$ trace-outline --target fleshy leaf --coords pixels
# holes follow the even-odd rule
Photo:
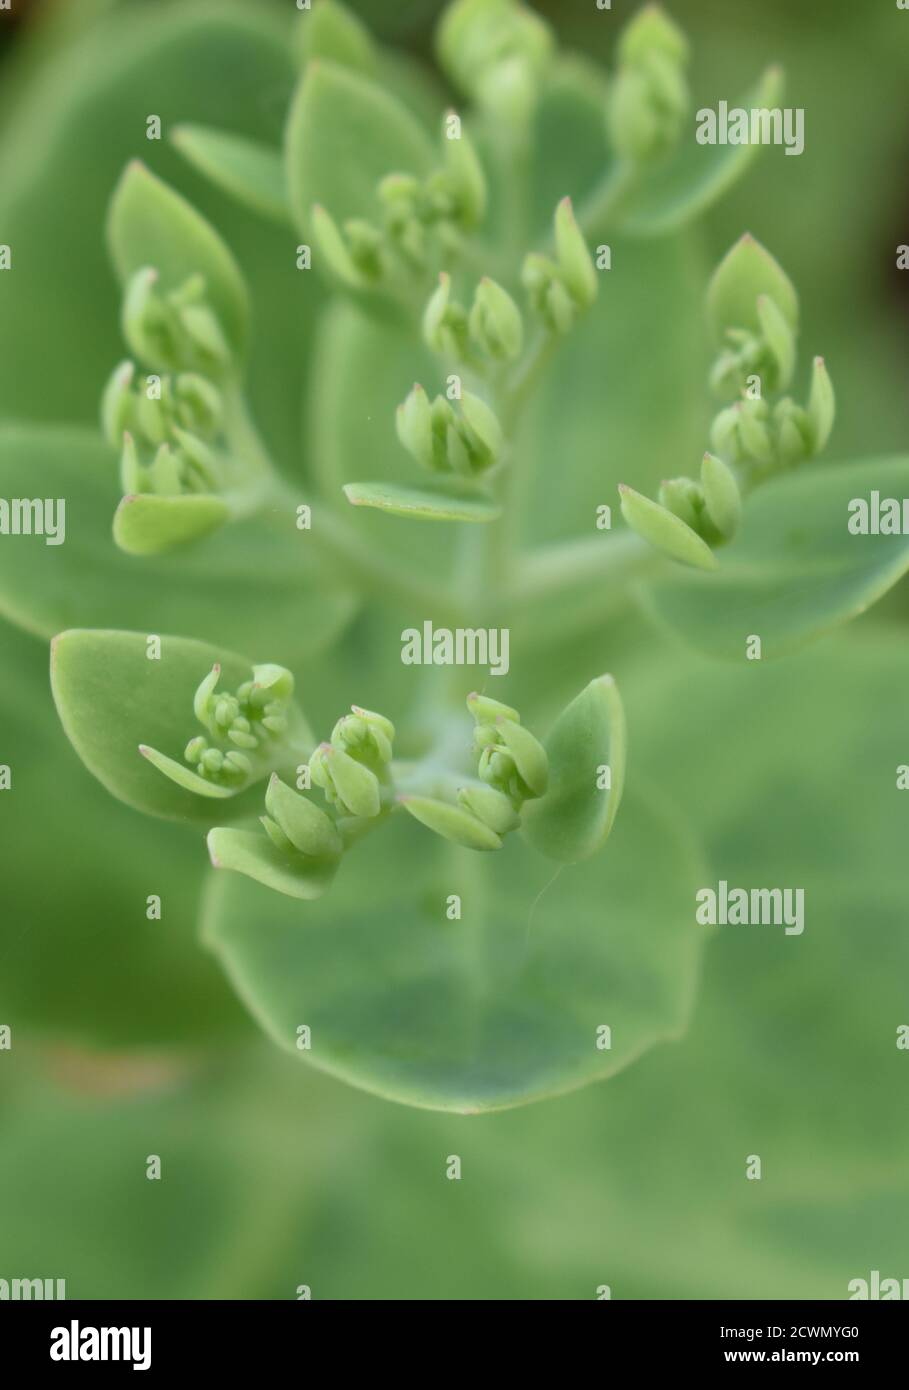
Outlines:
[[[722,260],[711,278],[707,296],[708,319],[715,338],[720,341],[728,328],[745,329],[757,334],[762,331],[758,302],[761,296],[768,295],[791,328],[797,328],[799,315],[798,297],[790,279],[771,253],[751,235],[746,233],[733,246]]]
[[[51,687],[65,733],[88,769],[115,797],[148,813],[174,819],[213,821],[210,789],[205,797],[179,785],[153,765],[154,759],[140,753],[140,746],[177,762],[189,738],[201,731],[193,716],[193,695],[206,673],[220,663],[223,687],[233,690],[251,677],[251,662],[191,639],[161,636],[160,658],[150,658],[148,636],[139,632],[70,630],[54,638],[51,651]],[[297,707],[293,705],[293,731],[284,747],[284,758],[294,766],[306,757],[313,741]],[[218,818],[249,816],[261,803],[261,788],[241,791],[219,805]]]
[[[280,151],[231,133],[197,125],[187,124],[174,128],[171,138],[175,146],[194,167],[212,182],[242,203],[283,225],[289,221],[290,214],[285,185],[283,161]]]
[[[369,31],[349,9],[336,0],[320,0],[309,12],[301,15],[297,29],[297,48],[303,64],[325,59],[344,67],[371,75],[376,68],[377,54]]]
[[[46,640],[65,628],[128,628],[196,637],[198,611],[206,611],[206,635],[216,644],[266,652],[287,664],[334,639],[356,608],[351,594],[329,586],[308,549],[290,508],[283,534],[268,520],[249,519],[242,527],[223,528],[207,538],[158,558],[128,556],[113,543],[110,520],[117,504],[116,459],[95,433],[80,428],[0,424],[0,496],[65,498],[65,544],[47,546],[36,537],[4,537],[0,549],[0,615]]]
[[[540,852],[561,862],[574,863],[592,856],[603,846],[613,827],[623,792],[626,756],[626,724],[621,698],[612,676],[604,675],[594,680],[565,708],[544,744],[549,760],[549,789],[541,799],[527,802],[522,813],[523,833],[531,845]],[[604,767],[609,769],[609,787],[597,786]]]
[[[272,1039],[292,1056],[371,1092],[419,1107],[468,1113],[513,1106],[612,1076],[659,1040],[678,1035],[685,1027],[705,931],[694,923],[693,896],[706,871],[670,813],[628,796],[614,831],[612,852],[565,871],[552,884],[552,869],[515,835],[496,854],[478,854],[452,845],[401,815],[352,850],[329,895],[304,907],[227,875],[214,875],[206,900],[202,936],[218,955],[242,998]],[[312,1050],[297,1050],[297,1027],[302,1019],[312,1028]],[[462,896],[462,920],[446,920],[446,901],[453,892]],[[597,1049],[597,1028],[607,1022],[613,1031],[610,1050]],[[641,863],[659,862],[660,873],[641,873]],[[368,911],[364,911],[363,884],[369,884]]]
[[[706,578],[684,572],[645,590],[647,605],[657,618],[684,639],[712,655],[744,662],[748,637],[760,637],[762,658],[780,656],[867,610],[909,570],[909,535],[853,535],[848,528],[852,499],[868,501],[873,490],[884,499],[909,497],[909,458],[898,458],[828,466],[805,466],[801,472],[780,477],[761,487],[747,502],[740,535],[723,550],[720,570]]]
[[[213,868],[235,871],[287,896],[308,900],[318,898],[327,890],[337,870],[338,859],[308,859],[301,855],[284,855],[261,833],[239,829],[216,827],[209,832],[207,841]]]
[[[217,530],[230,518],[230,509],[223,500],[215,496],[161,496],[153,494],[137,494],[124,497],[115,514],[113,524],[114,539],[121,549],[133,555],[156,555],[208,535]]]
[[[465,487],[460,487],[454,480],[446,484],[428,484],[417,488],[392,483],[372,482],[352,482],[344,485],[344,493],[352,505],[373,508],[395,515],[430,521],[490,522],[501,516],[501,507],[490,496]]]
[[[497,833],[471,813],[460,806],[432,798],[416,796],[401,796],[398,801],[410,815],[433,832],[454,843],[473,850],[484,851],[499,850],[502,846],[502,841]]]
[[[214,783],[202,777],[186,765],[144,744],[140,744],[138,751],[151,765],[177,785],[197,795],[213,799],[227,799],[235,794],[232,788]]]
[[[627,205],[627,213],[621,223],[622,234],[641,237],[660,236],[676,231],[700,215],[721,198],[738,182],[762,150],[760,144],[728,145],[699,145],[691,133],[683,142],[679,153],[668,166],[655,171]],[[737,104],[747,110],[778,106],[783,89],[783,74],[779,68],[771,67],[765,71],[754,90],[744,96]]]
[[[286,140],[287,178],[292,213],[302,229],[310,228],[313,206],[322,204],[338,224],[351,217],[368,217],[377,208],[377,185],[388,173],[407,173],[425,177],[433,169],[433,146],[413,115],[389,92],[362,75],[321,60],[309,67],[301,81],[289,115]]]
[[[113,195],[108,216],[108,241],[117,273],[123,285],[140,269],[151,266],[157,271],[162,292],[174,291],[196,274],[204,277],[206,294],[233,348],[242,355],[247,335],[248,305],[246,286],[233,256],[212,226],[179,194],[150,172],[139,160],[128,164]]]
[[[625,485],[619,485],[622,515],[630,527],[660,551],[684,565],[704,570],[715,570],[718,562],[710,547],[690,526],[665,507]]]

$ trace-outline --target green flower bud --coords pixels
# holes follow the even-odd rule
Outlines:
[[[379,777],[384,775],[393,755],[392,745],[395,733],[393,724],[383,716],[352,706],[353,714],[340,718],[332,733],[331,742],[334,747],[344,751],[373,770]]]
[[[136,271],[127,284],[123,302],[122,321],[124,337],[137,357],[155,370],[221,373],[230,363],[232,354],[219,320],[205,298],[204,278],[192,276],[175,290],[165,295],[160,290],[158,272],[153,268],[146,267]]]
[[[119,447],[122,443],[124,433],[133,428],[132,422],[134,417],[134,399],[131,391],[135,370],[133,362],[126,360],[118,364],[111,375],[103,392],[101,408],[101,421],[103,433],[110,444]]]
[[[162,496],[177,496],[183,492],[183,480],[179,460],[168,444],[162,444],[155,455],[153,460],[147,471],[148,482],[151,491]]]
[[[511,756],[522,782],[529,790],[527,795],[537,797],[545,793],[548,783],[548,758],[542,745],[523,725],[499,716],[497,727],[500,737]]]
[[[437,467],[432,406],[422,386],[416,383],[405,400],[398,408],[396,414],[396,429],[399,441],[408,453],[425,468],[432,470]]]
[[[808,410],[811,426],[812,453],[816,454],[823,450],[829,439],[835,419],[835,395],[823,357],[814,357]]]
[[[596,299],[598,291],[597,272],[588,247],[575,218],[571,199],[566,197],[558,205],[555,216],[555,231],[558,263],[564,284],[576,305],[581,308],[589,308]]]
[[[764,340],[773,360],[774,370],[771,381],[767,383],[767,390],[783,390],[790,384],[795,367],[796,355],[796,332],[774,300],[764,293],[757,298],[757,312]]]
[[[680,66],[689,60],[689,45],[685,34],[657,4],[649,4],[638,12],[626,26],[619,38],[618,49],[620,62],[634,64],[642,62],[655,52]]]
[[[575,220],[570,200],[565,198],[558,206],[555,216],[555,231],[558,265],[536,253],[530,253],[525,259],[522,269],[522,281],[534,309],[552,332],[567,333],[573,327],[580,312],[588,308],[596,297],[598,289],[595,269],[588,249]]]
[[[373,817],[378,815],[381,809],[381,799],[379,783],[374,772],[357,761],[344,751],[336,748],[329,743],[323,743],[314,751],[309,764],[313,781],[324,790],[329,802],[348,814],[357,817]]]
[[[268,816],[260,816],[259,819],[269,838],[277,850],[283,854],[292,856],[295,851],[295,847],[279,825]]]
[[[682,477],[665,481],[661,484],[658,495],[659,504],[671,512],[694,530],[700,532],[700,519],[704,504],[702,489],[692,480],[686,477]]]
[[[207,742],[203,736],[199,735],[191,739],[187,745],[184,752],[184,757],[187,762],[191,764],[198,763],[207,746]]]
[[[499,718],[504,718],[520,723],[520,715],[516,710],[496,700],[473,691],[467,698],[467,705],[468,709],[478,724],[495,725],[495,721]]]
[[[125,432],[123,439],[120,466],[121,487],[125,495],[133,495],[145,491],[147,482],[145,472],[141,467],[135,442],[131,434]]]
[[[771,463],[775,454],[775,445],[769,425],[769,407],[765,401],[746,400],[739,403],[736,407],[740,457],[762,463]]]
[[[202,681],[195,692],[193,703],[193,710],[196,718],[207,727],[213,717],[214,699],[214,692],[220,678],[221,670],[220,664],[216,663]]]
[[[461,806],[430,798],[413,796],[400,796],[397,801],[408,813],[425,826],[447,840],[470,849],[482,851],[496,850],[502,847],[502,840],[489,826]]]
[[[356,257],[332,217],[321,205],[314,205],[312,212],[313,239],[318,253],[330,272],[349,288],[364,289],[381,277],[382,269],[377,247],[364,259],[361,244]]]
[[[523,346],[523,320],[519,309],[508,292],[490,278],[484,277],[477,287],[469,319],[470,334],[481,349],[490,356],[499,360],[513,360],[520,356]]]
[[[474,146],[462,127],[458,138],[443,137],[444,171],[441,177],[440,185],[451,198],[454,218],[464,230],[470,230],[479,224],[485,215],[487,204],[487,184],[485,174]],[[448,118],[454,113],[449,112],[446,118],[446,127]]]
[[[745,234],[731,249],[720,263],[711,279],[707,295],[707,308],[710,325],[717,341],[722,341],[729,330],[744,330],[761,338],[764,332],[758,306],[759,299],[764,295],[772,302],[794,335],[798,329],[798,299],[794,286],[773,256],[749,234]]]
[[[474,471],[479,471],[495,462],[502,454],[504,447],[504,436],[497,417],[492,409],[479,397],[465,390],[462,394],[461,411],[463,417],[461,434],[468,446]]]
[[[502,792],[491,786],[472,785],[458,790],[458,801],[465,811],[481,821],[500,837],[517,828],[520,824],[520,817],[514,808],[510,799]]]
[[[710,547],[695,531],[667,509],[625,485],[620,485],[621,509],[626,523],[654,547],[677,561],[705,570],[715,569],[718,563]]]
[[[735,475],[725,462],[708,452],[704,455],[701,471],[701,484],[706,512],[722,538],[728,540],[732,538],[740,526],[742,511],[742,495]]]
[[[650,5],[638,13],[625,29],[619,41],[619,69],[612,88],[608,111],[608,121],[612,142],[619,157],[635,163],[646,163],[663,157],[678,143],[689,101],[685,70],[688,58],[688,44],[682,32],[656,5]]]
[[[553,47],[552,32],[542,19],[516,0],[457,0],[444,11],[437,35],[437,51],[442,68],[455,84],[475,98],[478,103],[502,115],[523,116],[549,63]]]
[[[788,467],[803,461],[812,454],[813,430],[809,413],[788,397],[778,402],[774,408],[773,419],[777,434],[777,452],[782,463]]]
[[[430,404],[422,387],[416,384],[396,413],[396,427],[399,440],[416,461],[431,471],[455,473],[469,478],[490,467],[500,456],[504,447],[504,438],[497,418],[489,406],[478,397],[465,391],[460,402],[460,415],[456,414],[450,402],[439,396]]]
[[[291,844],[299,853],[315,857],[334,856],[342,853],[343,845],[340,834],[332,821],[321,809],[289,787],[273,774],[266,792],[265,802],[267,811],[287,837]]]
[[[273,663],[264,663],[253,666],[253,679],[248,698],[256,703],[270,701],[285,704],[292,698],[295,688],[295,680],[293,675],[286,667]]]
[[[184,430],[207,439],[213,438],[220,430],[223,417],[223,400],[220,391],[209,381],[197,373],[183,373],[174,378],[173,391],[176,416]]]
[[[423,318],[422,329],[424,339],[431,350],[443,357],[456,361],[464,361],[468,352],[468,316],[462,305],[450,301],[451,280],[449,274],[442,272],[439,277],[439,284],[428,302]]]

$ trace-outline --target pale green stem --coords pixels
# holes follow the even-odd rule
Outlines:
[[[328,504],[314,503],[302,489],[288,483],[277,471],[243,401],[236,397],[228,416],[228,440],[238,457],[249,466],[251,486],[232,499],[235,515],[260,514],[291,529],[295,524],[297,508],[308,505],[311,513],[311,529],[301,533],[307,546],[311,546],[340,577],[353,583],[369,596],[380,593],[408,605],[414,604],[457,627],[462,616],[460,605],[447,588],[433,584],[387,553],[370,546],[342,516]]]
[[[597,240],[606,233],[626,200],[634,190],[640,179],[640,172],[635,165],[618,161],[613,165],[597,187],[585,198],[578,211],[577,216],[580,229],[588,240]]]

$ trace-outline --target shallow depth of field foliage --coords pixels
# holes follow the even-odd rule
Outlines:
[[[630,1298],[833,1298],[872,1269],[901,1278],[909,1245],[905,1054],[894,1043],[909,1014],[902,764],[909,763],[906,538],[847,536],[846,502],[871,490],[908,496],[905,280],[895,249],[909,238],[905,114],[909,15],[835,0],[691,0],[655,8],[475,0],[389,4],[320,2],[302,19],[291,3],[92,1],[44,4],[0,49],[0,242],[13,250],[0,282],[0,495],[66,498],[66,543],[0,535],[0,759],[13,776],[1,799],[0,1022],[13,1036],[0,1058],[0,1277],[66,1277],[68,1297],[277,1298],[516,1299]],[[693,111],[721,99],[805,108],[805,154],[696,148]],[[510,628],[509,674],[403,665],[400,633],[424,622]],[[697,926],[695,890],[717,884],[803,887],[807,928]],[[147,371],[171,375],[167,444],[132,393]],[[770,408],[736,405],[748,370],[763,374]],[[610,796],[582,792],[590,769],[612,763]],[[464,400],[431,404],[453,371],[464,378]],[[452,151],[442,132],[454,109],[470,142]],[[147,635],[163,634],[163,660],[147,661]],[[763,637],[764,660],[744,659],[750,633]],[[162,1181],[145,1179],[148,1154],[162,1156]],[[445,919],[450,893],[463,897],[463,920]],[[294,528],[299,504],[312,505],[312,530]],[[290,790],[308,762],[312,790]]]

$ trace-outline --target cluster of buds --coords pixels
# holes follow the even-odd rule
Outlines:
[[[382,789],[389,785],[393,743],[395,732],[393,724],[383,715],[352,705],[352,713],[341,718],[334,727],[330,741],[324,742],[314,751],[309,764],[312,782],[323,790],[328,802],[341,817],[372,818],[379,815],[383,805]]]
[[[195,693],[193,707],[195,716],[215,741],[213,745],[203,734],[189,740],[184,753],[185,761],[195,768],[201,777],[224,781],[249,780],[255,769],[254,759],[270,744],[285,737],[288,729],[287,710],[293,695],[294,678],[286,668],[271,664],[253,666],[253,679],[242,684],[234,694],[217,690],[222,668],[217,663],[203,680]]]
[[[440,63],[453,82],[480,106],[499,119],[518,124],[525,121],[533,107],[539,87],[552,58],[553,36],[547,24],[529,9],[515,0],[458,0],[445,11],[439,30],[437,44]]]
[[[481,398],[465,390],[458,401],[458,409],[446,398],[438,395],[431,403],[423,387],[417,384],[398,408],[396,416],[397,435],[402,445],[420,465],[431,472],[452,474],[468,479],[484,473],[501,458],[504,448],[503,433],[496,414]]]
[[[655,5],[650,5],[638,13],[624,31],[618,45],[619,65],[612,88],[609,109],[609,127],[613,145],[618,156],[634,164],[643,164],[662,158],[678,144],[689,105],[689,93],[686,76],[688,45],[684,33]]]
[[[235,693],[217,690],[221,675],[221,664],[215,664],[199,685],[193,699],[193,713],[207,733],[193,736],[185,746],[183,764],[146,745],[139,745],[141,754],[173,782],[195,793],[208,796],[231,796],[242,790],[257,776],[261,776],[273,761],[274,753],[290,737],[294,683],[293,674],[282,666],[268,663],[253,666],[251,679],[241,684]]]
[[[709,569],[717,567],[713,549],[732,539],[740,524],[742,509],[741,489],[734,471],[721,459],[707,452],[703,458],[699,481],[684,476],[661,483],[657,503],[623,484],[619,487],[622,513],[629,526],[656,548],[672,558],[699,568]]]
[[[488,358],[503,362],[512,361],[519,357],[523,349],[524,333],[523,320],[520,310],[509,293],[490,277],[483,277],[477,286],[470,311],[451,299],[451,278],[443,271],[439,277],[439,285],[429,300],[423,319],[423,337],[430,349],[450,361],[471,363],[477,352]]]
[[[374,289],[391,280],[425,270],[431,263],[434,247],[456,252],[463,233],[475,227],[484,216],[487,198],[486,179],[474,146],[453,113],[448,114],[445,127],[454,133],[443,135],[443,164],[426,179],[403,173],[392,173],[381,179],[375,193],[380,219],[349,218],[340,227],[326,208],[318,206],[312,211],[315,239],[327,265],[346,284],[359,290]]]
[[[747,465],[752,476],[766,475],[783,468],[791,467],[821,452],[828,440],[834,423],[835,403],[833,388],[823,358],[816,357],[813,363],[811,387],[807,407],[800,406],[788,395],[772,404],[762,398],[745,398],[722,410],[715,418],[711,427],[711,446],[731,462]]]
[[[822,357],[815,357],[808,406],[802,407],[787,395],[770,402],[763,393],[784,390],[795,372],[798,302],[795,289],[775,259],[747,234],[728,253],[712,277],[707,297],[708,313],[720,351],[710,380],[719,393],[740,393],[740,398],[720,410],[709,429],[712,452],[704,455],[699,482],[683,476],[663,483],[656,502],[623,485],[619,488],[622,512],[627,524],[657,549],[683,563],[706,569],[716,568],[715,548],[732,539],[741,521],[743,493],[758,482],[819,453],[827,443],[836,417],[833,388]]]
[[[428,797],[405,795],[397,799],[415,819],[444,838],[471,849],[490,850],[501,848],[504,836],[521,825],[520,813],[525,801],[543,796],[548,786],[548,759],[544,746],[521,724],[519,712],[500,702],[475,693],[468,696],[467,705],[475,720],[474,747],[479,756],[477,782],[460,788],[457,794],[457,804]]]
[[[344,847],[341,835],[334,821],[312,802],[289,787],[273,774],[266,791],[265,802],[267,814],[259,818],[273,846],[292,861],[299,855],[307,859],[327,859],[339,857]]]
[[[527,255],[522,270],[522,280],[533,308],[551,332],[568,333],[581,314],[593,304],[598,292],[597,272],[585,240],[574,216],[571,200],[567,197],[558,204],[554,220],[556,253],[555,260],[536,253]]]
[[[786,395],[773,402],[768,398],[790,386],[797,362],[798,301],[795,289],[777,261],[753,238],[746,235],[733,247],[715,272],[708,293],[708,312],[720,349],[710,379],[718,395],[740,397],[720,411],[711,425],[711,447],[731,463],[746,467],[752,480],[792,466],[820,452],[827,443],[834,423],[835,403],[832,385],[823,358],[814,358],[809,400],[805,408]]]
[[[123,299],[122,322],[124,337],[135,356],[155,371],[178,372],[197,372],[210,377],[220,377],[231,366],[232,352],[218,317],[208,301],[205,278],[200,273],[192,276],[171,292],[161,291],[157,269],[146,267],[135,272],[127,284]]]
[[[221,393],[213,383],[197,372],[145,377],[145,383],[136,378],[135,364],[127,359],[116,367],[105,389],[101,408],[102,428],[110,444],[121,449],[121,482],[125,494],[150,493],[172,496],[187,493],[207,493],[218,489],[221,469],[214,443],[222,432],[223,404]]]

